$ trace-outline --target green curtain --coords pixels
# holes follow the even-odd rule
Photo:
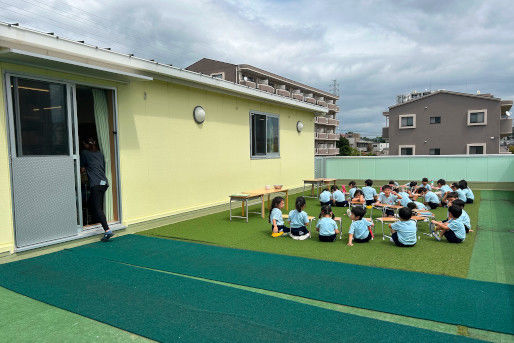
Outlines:
[[[94,107],[94,113],[99,147],[104,156],[105,162],[105,171],[109,186],[105,194],[104,208],[107,221],[112,221],[114,217],[113,196],[113,191],[111,164],[110,139],[109,138],[109,124],[108,117],[109,115],[106,92],[103,90],[97,89],[93,89]]]

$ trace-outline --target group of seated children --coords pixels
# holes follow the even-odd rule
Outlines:
[[[295,205],[295,209],[289,212],[288,219],[290,223],[290,229],[284,225],[284,221],[281,209],[284,207],[284,199],[281,197],[275,197],[272,201],[269,220],[272,224],[272,237],[278,237],[288,233],[293,239],[303,240],[310,237],[310,232],[306,227],[309,223],[309,219],[307,214],[304,210],[306,202],[304,197],[301,196],[296,198]]]

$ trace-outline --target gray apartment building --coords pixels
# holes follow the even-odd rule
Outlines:
[[[333,94],[289,79],[247,64],[233,64],[206,58],[204,58],[188,66],[186,69],[226,80],[252,88],[259,89],[263,91],[325,107],[329,110],[329,114],[322,116],[316,116],[315,121],[315,156],[322,156],[339,155],[339,150],[336,146],[336,141],[339,140],[339,134],[336,134],[336,129],[339,125],[339,121],[336,116],[339,111],[339,107],[336,103],[339,97]]]
[[[387,112],[382,112],[386,119],[386,124],[381,135],[389,141],[389,155],[444,155],[467,154],[500,154],[500,139],[512,133],[512,120],[508,112],[513,104],[512,100],[503,100],[490,94],[471,94],[442,90],[436,91],[427,91],[420,95],[412,96],[399,96],[396,105],[390,106]]]

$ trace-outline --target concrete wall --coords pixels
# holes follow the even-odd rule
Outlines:
[[[188,70],[199,72],[208,75],[221,72],[224,73],[224,79],[236,83],[237,81],[237,65],[219,61],[204,58],[185,68]]]
[[[26,73],[35,77],[39,76],[114,87],[118,90],[118,122],[122,218],[123,224],[128,225],[210,206],[226,203],[230,194],[263,187],[267,184],[283,184],[287,187],[301,187],[302,179],[314,175],[314,166],[312,160],[314,153],[314,116],[310,112],[288,108],[280,105],[256,101],[160,81],[137,81],[124,84],[22,66],[0,63],[0,75],[6,70]],[[4,102],[4,82],[0,99],[0,183],[0,252],[11,250],[14,243],[9,164],[6,131],[6,110]],[[249,113],[253,110],[279,115],[280,139],[280,159],[250,159],[250,142]],[[207,112],[205,123],[198,125],[194,122],[192,115],[193,108],[200,104]],[[303,121],[304,129],[301,134],[296,131],[297,120]]]
[[[462,96],[444,93],[440,93],[435,95],[426,97],[419,100],[389,109],[389,140],[390,146],[389,155],[399,155],[399,145],[415,145],[415,155],[428,155],[431,148],[440,148],[440,155],[466,154],[466,145],[472,143],[486,143],[486,154],[499,154],[500,114],[500,101],[495,101],[484,98]],[[487,109],[487,126],[467,126],[467,120],[468,110],[480,110]],[[403,114],[416,114],[416,128],[410,129],[399,129],[399,116]],[[441,116],[441,124],[430,124],[430,116]]]
[[[514,183],[514,155],[491,155],[487,156],[473,155],[466,156],[425,156],[395,157],[391,156],[383,157],[338,157],[318,159],[316,163],[316,170],[323,170],[326,178],[351,179],[400,180],[420,180],[424,177],[435,180],[442,178],[447,181],[457,181],[463,179],[471,182]]]

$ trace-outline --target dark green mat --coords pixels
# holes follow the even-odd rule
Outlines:
[[[485,190],[481,191],[481,200],[499,200],[514,201],[514,192],[510,191],[489,190]]]
[[[514,201],[500,200],[482,200],[480,205],[478,225],[480,230],[487,230],[507,232],[514,232],[514,225],[512,221],[512,216],[505,215],[509,213],[514,214]]]
[[[273,341],[290,342],[365,341],[372,342],[391,342],[415,340],[419,342],[473,341],[467,338],[435,332],[332,311],[260,294],[192,279],[134,267],[71,253],[65,251],[7,264],[0,265],[0,285],[11,290],[41,301],[158,341],[205,342],[268,342]]]
[[[355,265],[226,248],[136,235],[128,235],[115,239],[107,244],[95,243],[71,249],[76,255],[97,256],[111,260],[199,277],[285,293],[318,300],[412,317],[505,333],[514,334],[514,286],[435,275]]]

